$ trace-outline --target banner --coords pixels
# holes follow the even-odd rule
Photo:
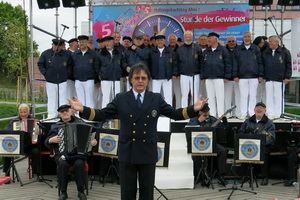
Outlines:
[[[194,34],[194,40],[198,39],[200,35],[209,33],[210,32],[216,32],[220,35],[220,39],[224,42],[226,41],[228,36],[236,36],[239,44],[242,40],[242,35],[244,31],[249,31],[249,4],[194,4],[192,5],[133,5],[93,6],[93,32],[95,38],[101,38],[112,34],[116,31],[121,33],[122,36],[129,36],[131,37],[139,34],[152,36],[158,34],[163,34],[167,38],[171,33],[183,39],[183,34],[185,30],[191,30]]]

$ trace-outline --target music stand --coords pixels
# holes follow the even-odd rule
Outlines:
[[[0,156],[3,157],[12,157],[11,164],[8,170],[8,173],[11,169],[12,173],[12,182],[15,182],[15,178],[17,178],[17,181],[20,182],[20,186],[24,185],[22,182],[14,162],[14,157],[23,156],[24,154],[24,150],[27,146],[29,143],[31,139],[29,136],[29,134],[23,131],[16,131],[2,130],[4,131],[0,131]]]
[[[118,179],[120,177],[117,169],[115,165],[113,160],[114,158],[118,158],[118,147],[119,133],[119,129],[108,129],[98,128],[97,130],[96,137],[98,141],[97,148],[97,152],[94,152],[93,155],[98,155],[111,158],[111,162],[107,172],[104,178],[103,187],[105,186],[105,185],[109,175],[110,173],[112,178],[115,171],[116,174]],[[92,188],[93,180],[92,180],[90,188]]]
[[[216,149],[216,128],[214,127],[210,127],[190,126],[186,126],[185,128],[187,143],[187,153],[192,155],[193,156],[201,156],[201,166],[194,184],[194,189],[200,178],[200,181],[202,186],[207,185],[208,189],[210,185],[214,190],[214,187],[212,183],[212,181],[217,171],[213,172],[212,173],[212,169],[213,161],[211,157],[211,171],[210,178],[207,171],[207,164],[205,164],[205,160],[203,160],[207,157],[210,157],[217,156]]]

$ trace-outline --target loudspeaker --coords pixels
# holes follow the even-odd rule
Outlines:
[[[58,0],[37,0],[38,5],[39,9],[45,9],[56,8],[60,6],[60,1]]]
[[[278,0],[278,5],[285,6],[293,6],[300,5],[300,0]]]
[[[259,5],[266,6],[264,5],[269,5],[273,4],[273,0],[249,0],[249,5],[255,6]]]
[[[81,7],[86,5],[85,2],[85,0],[62,0],[63,4],[63,7]]]

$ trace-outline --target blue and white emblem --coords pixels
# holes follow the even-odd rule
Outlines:
[[[259,151],[259,147],[254,142],[250,141],[247,141],[243,143],[241,147],[241,152],[245,157],[250,159],[256,157]]]
[[[116,142],[113,137],[109,136],[106,136],[102,138],[101,143],[101,148],[106,152],[111,152],[115,150],[116,146]]]
[[[18,147],[19,145],[17,139],[11,136],[8,136],[4,138],[2,142],[2,146],[5,151],[10,152],[10,153],[15,151]]]
[[[194,139],[193,143],[196,149],[200,151],[206,151],[211,145],[211,139],[205,134],[201,134],[197,135]]]

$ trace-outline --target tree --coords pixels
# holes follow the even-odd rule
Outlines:
[[[16,83],[17,77],[20,76],[28,76],[27,60],[29,56],[30,48],[30,33],[27,26],[28,18],[21,6],[13,7],[10,3],[0,2],[0,41],[1,45],[0,54],[0,69],[2,73],[0,73],[0,80],[4,83]],[[34,50],[36,55],[38,55],[37,49],[38,45],[34,42]]]

